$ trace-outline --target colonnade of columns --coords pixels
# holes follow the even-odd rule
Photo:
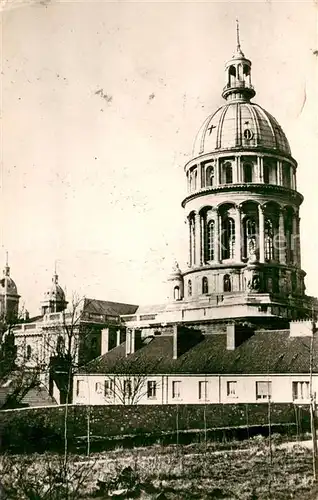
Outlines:
[[[212,208],[191,213],[188,218],[189,230],[189,266],[200,266],[211,261],[207,256],[207,250],[209,234],[207,230],[209,222],[213,220],[213,240],[208,244],[213,245],[213,262],[220,263],[224,260],[230,259],[239,263],[253,258],[261,263],[272,261],[282,264],[295,265],[300,268],[300,252],[299,221],[298,212],[292,215],[291,231],[287,232],[287,214],[283,207],[279,209],[278,216],[267,211],[265,207],[258,205],[257,213],[245,213],[242,206],[236,206],[227,211],[222,212],[222,209]],[[246,218],[254,219],[256,228],[255,235],[255,254],[245,255],[247,241],[246,224],[242,224]],[[234,233],[226,236],[232,240],[227,242],[224,236],[225,229],[224,224],[227,219],[232,219],[234,223]],[[231,256],[224,258],[225,244],[234,246]]]
[[[188,184],[188,191],[192,192],[202,188],[226,184],[225,179],[224,169],[227,163],[232,167],[232,183],[244,183],[244,164],[248,163],[252,165],[252,178],[251,182],[256,183],[262,183],[273,184],[287,187],[296,190],[296,175],[294,166],[286,162],[279,160],[275,160],[270,157],[260,156],[254,157],[250,157],[246,155],[236,155],[233,162],[233,157],[229,159],[217,157],[210,162],[198,163],[188,170],[187,174]],[[213,180],[206,177],[213,167]],[[284,176],[284,172],[289,172],[289,174]]]

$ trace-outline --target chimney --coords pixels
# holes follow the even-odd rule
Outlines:
[[[112,349],[117,346],[117,331],[113,328],[109,327],[111,328],[105,328],[101,330],[101,355],[105,354]]]
[[[179,330],[178,325],[174,324],[173,327],[173,359],[177,359],[178,357],[178,338]]]
[[[117,347],[122,343],[125,341],[125,331],[120,329],[119,328],[116,332],[116,345]]]
[[[140,348],[141,344],[141,330],[136,329],[132,328],[134,329],[129,329],[127,330],[126,339],[126,356],[133,353]]]
[[[297,321],[291,321],[290,324],[290,337],[311,337],[315,328],[315,327],[314,323],[310,320],[299,320]]]
[[[228,325],[227,326],[227,333],[226,331],[227,339],[227,350],[235,350],[236,345],[235,344],[235,339],[236,341],[235,334],[235,324],[230,324]]]
[[[188,328],[182,325],[173,324],[173,359],[176,359],[199,343],[203,338],[202,331],[191,328]]]
[[[255,331],[255,327],[251,325],[246,323],[238,324],[233,323],[227,325],[226,338],[226,346],[227,350],[234,350],[245,341],[249,339],[253,335]]]
[[[101,355],[102,355],[106,354],[109,350],[109,328],[103,328],[101,332]]]

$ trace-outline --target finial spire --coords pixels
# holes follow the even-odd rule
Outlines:
[[[10,275],[10,269],[8,259],[8,251],[6,251],[6,260],[4,272],[5,275],[8,276]]]
[[[236,55],[240,55],[244,57],[244,55],[241,48],[240,41],[240,34],[239,21],[240,20],[236,19]]]
[[[237,39],[237,51],[240,51],[241,49],[240,44],[239,29],[239,21],[240,20],[236,19],[236,23]]]
[[[53,283],[58,283],[57,267],[57,260],[55,260],[54,263],[54,274],[52,279]]]

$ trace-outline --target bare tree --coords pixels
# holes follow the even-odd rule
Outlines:
[[[0,320],[0,384],[4,390],[2,391],[5,396],[0,403],[0,409],[13,408],[19,406],[28,392],[39,385],[39,368],[36,362],[33,367],[29,367],[29,360],[25,355],[23,359],[18,359],[17,352],[17,347],[15,343],[14,328],[25,320],[23,311],[18,315],[2,316]]]

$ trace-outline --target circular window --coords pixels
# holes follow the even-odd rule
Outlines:
[[[244,137],[246,140],[250,140],[252,139],[254,134],[253,133],[250,129],[245,129],[244,132]]]

